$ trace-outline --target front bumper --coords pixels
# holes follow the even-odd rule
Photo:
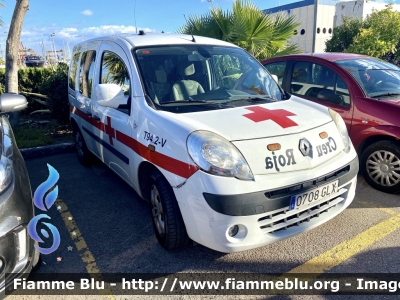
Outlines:
[[[7,287],[12,283],[14,279],[22,277],[27,274],[29,274],[32,268],[32,264],[35,250],[33,241],[30,238],[26,228],[27,224],[24,224],[15,228],[0,238],[0,258],[1,262],[0,273],[0,295],[2,295]],[[26,254],[19,258],[20,251],[24,251]],[[24,235],[23,239],[20,238]],[[24,245],[20,242],[24,242]]]
[[[328,162],[310,170],[265,176],[260,176],[253,182],[240,181],[236,179],[214,176],[198,171],[182,186],[174,189],[182,214],[188,234],[191,239],[214,250],[228,253],[246,250],[270,244],[295,235],[320,225],[328,221],[348,207],[354,198],[358,171],[358,159],[354,150],[349,154],[342,153],[332,162]],[[328,197],[299,210],[290,210],[290,197],[317,186],[325,184],[337,180],[339,181],[338,188],[339,192],[332,197]],[[238,225],[240,231],[233,237],[228,236],[228,228],[234,225]],[[250,193],[242,193],[246,190]]]

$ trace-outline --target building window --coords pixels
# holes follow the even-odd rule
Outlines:
[[[320,32],[320,28],[317,28],[317,34],[321,33]]]
[[[297,35],[298,34],[297,30],[294,30],[294,35]]]
[[[330,27],[328,31],[330,35],[331,33],[332,35],[332,29]]]
[[[305,33],[305,29],[302,29],[300,33],[302,34],[300,35],[304,35]]]
[[[323,32],[325,35],[326,32],[326,28],[323,28]]]

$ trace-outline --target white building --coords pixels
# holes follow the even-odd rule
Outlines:
[[[331,38],[334,24],[335,8],[337,1],[331,0],[321,0],[317,1],[313,0],[305,0],[264,10],[264,13],[273,15],[283,11],[290,16],[295,15],[300,25],[298,28],[296,36],[289,41],[292,43],[297,43],[304,52],[323,52],[325,48],[325,41]],[[314,20],[316,20],[316,25],[314,21]]]
[[[351,15],[355,18],[362,18],[364,19],[375,10],[380,10],[384,9],[387,3],[371,1],[367,0],[360,0],[356,1],[346,1],[336,3],[336,10],[335,8],[336,13],[334,19],[334,27],[339,26],[342,22],[343,16],[347,15]],[[393,9],[400,12],[400,5],[394,3]]]
[[[349,1],[327,0],[304,0],[280,6],[264,10],[264,13],[273,15],[281,12],[286,13],[290,16],[295,15],[300,25],[295,36],[289,41],[292,43],[297,43],[304,52],[324,52],[325,48],[325,42],[332,37],[333,28],[341,24],[344,15],[351,15],[357,18],[364,18],[375,9],[380,10],[385,8],[386,3],[367,0]],[[400,5],[393,5],[394,9],[400,11]]]

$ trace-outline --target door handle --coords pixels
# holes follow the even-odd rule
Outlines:
[[[100,117],[96,116],[98,115],[93,115],[93,119],[98,120],[96,121],[100,121]]]

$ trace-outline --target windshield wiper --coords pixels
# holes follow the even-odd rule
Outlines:
[[[382,94],[377,95],[370,97],[373,98],[377,98],[385,96],[395,96],[400,95],[400,93],[384,93]]]
[[[216,105],[224,107],[231,107],[224,104],[226,103],[212,102],[214,101],[200,100],[178,100],[176,101],[168,101],[160,103],[162,105],[166,104],[179,103],[198,103],[205,104]]]
[[[227,103],[230,103],[242,101],[248,101],[246,100],[253,101],[265,101],[274,102],[278,101],[278,100],[268,97],[255,96],[251,97],[252,96],[248,97],[227,101]]]

